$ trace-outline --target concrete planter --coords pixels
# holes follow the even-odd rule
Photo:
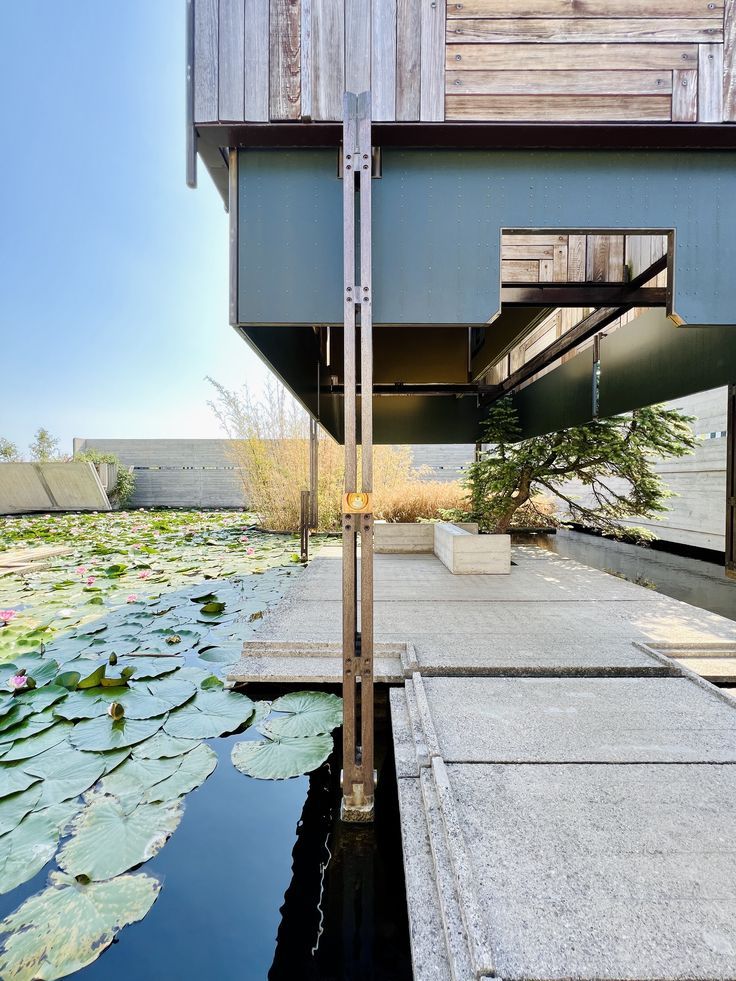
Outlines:
[[[509,535],[478,535],[478,526],[474,523],[453,524],[449,523],[396,523],[376,522],[374,529],[374,548],[377,553],[410,554],[423,553],[436,555],[453,574],[509,574],[511,570],[511,540]]]

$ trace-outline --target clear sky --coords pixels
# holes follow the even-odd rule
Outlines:
[[[0,3],[0,107],[0,434],[26,447],[37,427],[44,425],[61,439],[62,449],[70,453],[72,437],[196,437],[221,435],[206,402],[209,394],[206,374],[233,388],[247,380],[258,388],[266,374],[259,361],[228,325],[227,215],[202,164],[197,191],[185,185],[185,0],[29,0]]]

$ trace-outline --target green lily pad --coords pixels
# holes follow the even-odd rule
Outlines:
[[[68,802],[28,814],[16,828],[0,838],[0,894],[6,893],[35,876],[54,855],[57,848],[60,835],[81,805],[76,802]]]
[[[135,667],[134,680],[154,679],[168,674],[182,667],[185,663],[183,658],[172,656],[159,656],[131,655],[125,658],[125,666]]]
[[[31,704],[35,711],[38,712],[55,704],[67,696],[68,690],[64,687],[53,684],[49,684],[44,687],[25,692],[20,693],[14,697],[18,702]]]
[[[50,707],[42,711],[36,712],[28,716],[16,725],[3,731],[2,738],[14,741],[30,737],[54,725],[57,721]]]
[[[173,737],[162,731],[133,748],[133,756],[139,759],[154,759],[179,756],[190,751],[200,744],[199,740]]]
[[[232,664],[240,658],[242,650],[235,651],[218,648],[211,648],[203,652],[197,654],[201,660],[212,663]]]
[[[342,699],[333,694],[313,691],[291,692],[272,701],[271,711],[289,713],[283,716],[271,719],[262,729],[265,735],[276,738],[310,736],[331,732],[335,728],[341,725],[343,716]]]
[[[97,717],[78,723],[70,734],[69,741],[78,749],[93,752],[99,752],[131,746],[151,736],[161,728],[165,715],[143,720],[125,718],[115,722],[108,716]]]
[[[3,738],[5,738],[5,731],[10,729],[16,726],[25,719],[34,714],[34,709],[30,704],[18,702],[11,709],[0,722],[0,730],[3,734]]]
[[[152,696],[166,703],[169,710],[175,709],[189,701],[197,691],[197,687],[193,682],[174,676],[166,676],[160,679],[148,680],[141,683]]]
[[[128,813],[115,798],[99,796],[80,812],[72,823],[71,838],[64,844],[56,860],[62,869],[73,876],[84,876],[94,881],[110,879],[153,857],[178,826],[183,812],[180,804],[171,802],[166,804],[147,803],[139,805]]]
[[[201,744],[181,757],[174,758],[181,760],[179,767],[169,776],[148,789],[144,795],[144,802],[166,802],[183,796],[201,785],[217,767],[217,754],[208,746]]]
[[[201,680],[199,687],[203,690],[207,690],[220,689],[224,687],[224,682],[215,675],[209,675]]]
[[[3,763],[29,759],[40,755],[67,740],[69,731],[72,727],[70,723],[60,722],[37,733],[12,744],[1,757]]]
[[[329,733],[304,737],[289,737],[271,740],[245,741],[234,744],[231,754],[232,761],[236,768],[246,775],[259,779],[286,779],[307,773],[316,769],[326,761],[333,749],[333,739]]]
[[[76,797],[88,790],[105,771],[106,762],[101,755],[77,752],[65,743],[61,743],[38,756],[21,763],[21,768],[29,773],[43,777],[43,782],[40,786],[41,795],[38,804],[38,809],[56,804]],[[31,791],[37,789],[32,786]]]
[[[4,835],[15,828],[27,814],[34,810],[41,797],[42,787],[41,783],[36,783],[22,792],[0,799],[0,835]]]
[[[236,731],[252,717],[254,710],[254,704],[248,696],[226,691],[204,691],[200,690],[190,702],[170,714],[163,727],[168,734],[177,737],[205,739]]]
[[[146,874],[125,875],[106,882],[82,884],[70,877],[57,872],[51,874],[49,887],[28,899],[0,924],[3,947],[0,956],[0,976],[25,981],[42,978],[48,981],[69,975],[92,963],[112,942],[122,928],[142,919],[148,912],[158,896],[161,886],[158,880]]]
[[[143,682],[138,685],[122,688],[97,688],[71,693],[68,699],[57,711],[58,717],[75,720],[99,718],[106,715],[110,704],[116,702],[124,706],[125,718],[136,719],[146,719],[166,714],[171,706],[170,701],[158,698],[151,694]]]
[[[100,794],[114,797],[119,800],[124,810],[129,813],[142,802],[145,794],[149,788],[172,775],[181,764],[182,757],[174,757],[143,759],[132,756],[100,781],[98,790]]]
[[[6,766],[0,769],[0,798],[4,798],[14,794],[22,792],[40,781],[40,777],[29,774],[20,769]]]

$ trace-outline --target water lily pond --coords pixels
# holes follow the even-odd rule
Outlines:
[[[257,694],[228,688],[223,680],[264,613],[302,572],[293,538],[265,534],[245,512],[130,511],[109,514],[20,516],[0,520],[0,558],[34,547],[38,561],[0,577],[0,977],[7,979],[59,978],[85,969],[85,977],[273,978],[291,976],[326,978],[347,976],[346,957],[353,977],[410,977],[397,838],[377,828],[344,844],[336,814],[341,699],[333,691],[277,690]],[[348,881],[357,882],[366,909],[350,930],[336,898]],[[389,775],[384,782],[386,822],[394,805]],[[379,964],[386,943],[394,948],[389,967]]]

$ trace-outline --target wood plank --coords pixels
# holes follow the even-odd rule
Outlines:
[[[485,71],[447,70],[446,75],[446,93],[474,95],[485,94],[598,94],[607,95],[630,94],[665,94],[672,92],[672,71],[615,71],[561,70],[549,72],[519,71]],[[720,49],[720,45],[710,45],[706,47]]]
[[[615,0],[527,0],[523,5],[517,0],[458,0],[448,4],[447,18],[512,18],[571,17],[608,17],[624,15],[628,18],[639,17],[651,17],[657,14],[659,7],[663,15],[670,17],[687,18],[697,17],[718,19],[723,16],[724,0],[669,0],[665,3],[658,4],[652,0],[625,0],[625,5]]]
[[[196,0],[194,11],[194,122],[213,122],[218,120],[218,67],[219,63],[218,40],[218,0]]]
[[[554,245],[531,245],[527,246],[502,244],[502,259],[515,260],[534,259],[538,260],[545,259],[552,259],[554,252]]]
[[[540,277],[539,261],[528,260],[524,261],[516,260],[502,260],[501,267],[501,275],[502,283],[531,283],[538,282]]]
[[[723,59],[724,63],[723,98],[723,120],[727,122],[736,122],[736,0],[726,0],[724,18],[724,40]]]
[[[441,121],[445,119],[444,82],[445,38],[446,0],[424,0],[421,9],[421,60],[420,117],[422,121]]]
[[[450,20],[447,25],[447,37],[449,43],[511,43],[549,41],[557,43],[578,42],[600,43],[605,42],[633,43],[642,41],[711,43],[723,40],[723,27],[720,21],[707,18],[626,18],[622,18],[510,19],[464,19]]]
[[[698,104],[698,71],[689,70],[677,70],[673,71],[672,118],[673,122],[697,122]]]
[[[397,28],[397,0],[378,0],[372,4],[371,60],[372,96],[372,119],[380,121],[394,121],[396,117]]]
[[[723,45],[717,44],[699,45],[698,86],[698,122],[721,122],[723,114]]]
[[[269,114],[269,0],[245,0],[245,12],[244,31],[245,35],[244,54],[244,117],[246,121],[268,121]]]
[[[298,119],[301,113],[300,96],[300,7],[299,0],[270,0],[270,118],[274,120],[291,119]]]
[[[580,121],[666,121],[670,119],[671,109],[671,97],[621,96],[463,96],[447,95],[446,100],[446,120]]]
[[[557,246],[554,251],[553,260],[553,281],[558,282],[564,282],[568,281],[567,271],[568,261],[568,249],[567,244]]]
[[[502,248],[509,246],[553,246],[567,243],[567,235],[556,233],[517,233],[507,230],[502,233]]]
[[[312,0],[312,102],[313,118],[318,121],[339,121],[342,117],[342,95],[345,88],[344,81],[344,5],[342,0]]]
[[[371,4],[361,0],[345,0],[345,80],[346,90],[357,94],[370,89],[371,85]]]
[[[244,50],[244,17],[245,13],[244,0],[219,0],[219,24],[218,37],[219,59],[219,74],[218,79],[219,101],[218,118],[222,121],[242,121],[244,117],[244,83],[245,73]]]
[[[447,44],[446,51],[446,68],[458,70],[561,70],[565,69],[616,70],[671,70],[684,67],[696,67],[698,63],[698,46],[694,44],[647,44],[591,43],[547,44],[543,43],[521,44]]]
[[[312,0],[300,0],[301,5],[300,22],[300,118],[305,121],[311,121],[313,112],[312,75]]]
[[[421,15],[420,0],[397,0],[397,66],[396,89],[396,120],[401,121],[418,121],[420,117],[420,67]]]
[[[587,239],[586,282],[623,282],[625,278],[624,267],[624,257],[625,237],[621,235],[589,235]]]
[[[583,235],[570,235],[568,242],[568,275],[570,282],[585,281],[586,272],[587,236]]]
[[[539,261],[539,282],[553,282],[554,264],[552,259],[544,259]]]

